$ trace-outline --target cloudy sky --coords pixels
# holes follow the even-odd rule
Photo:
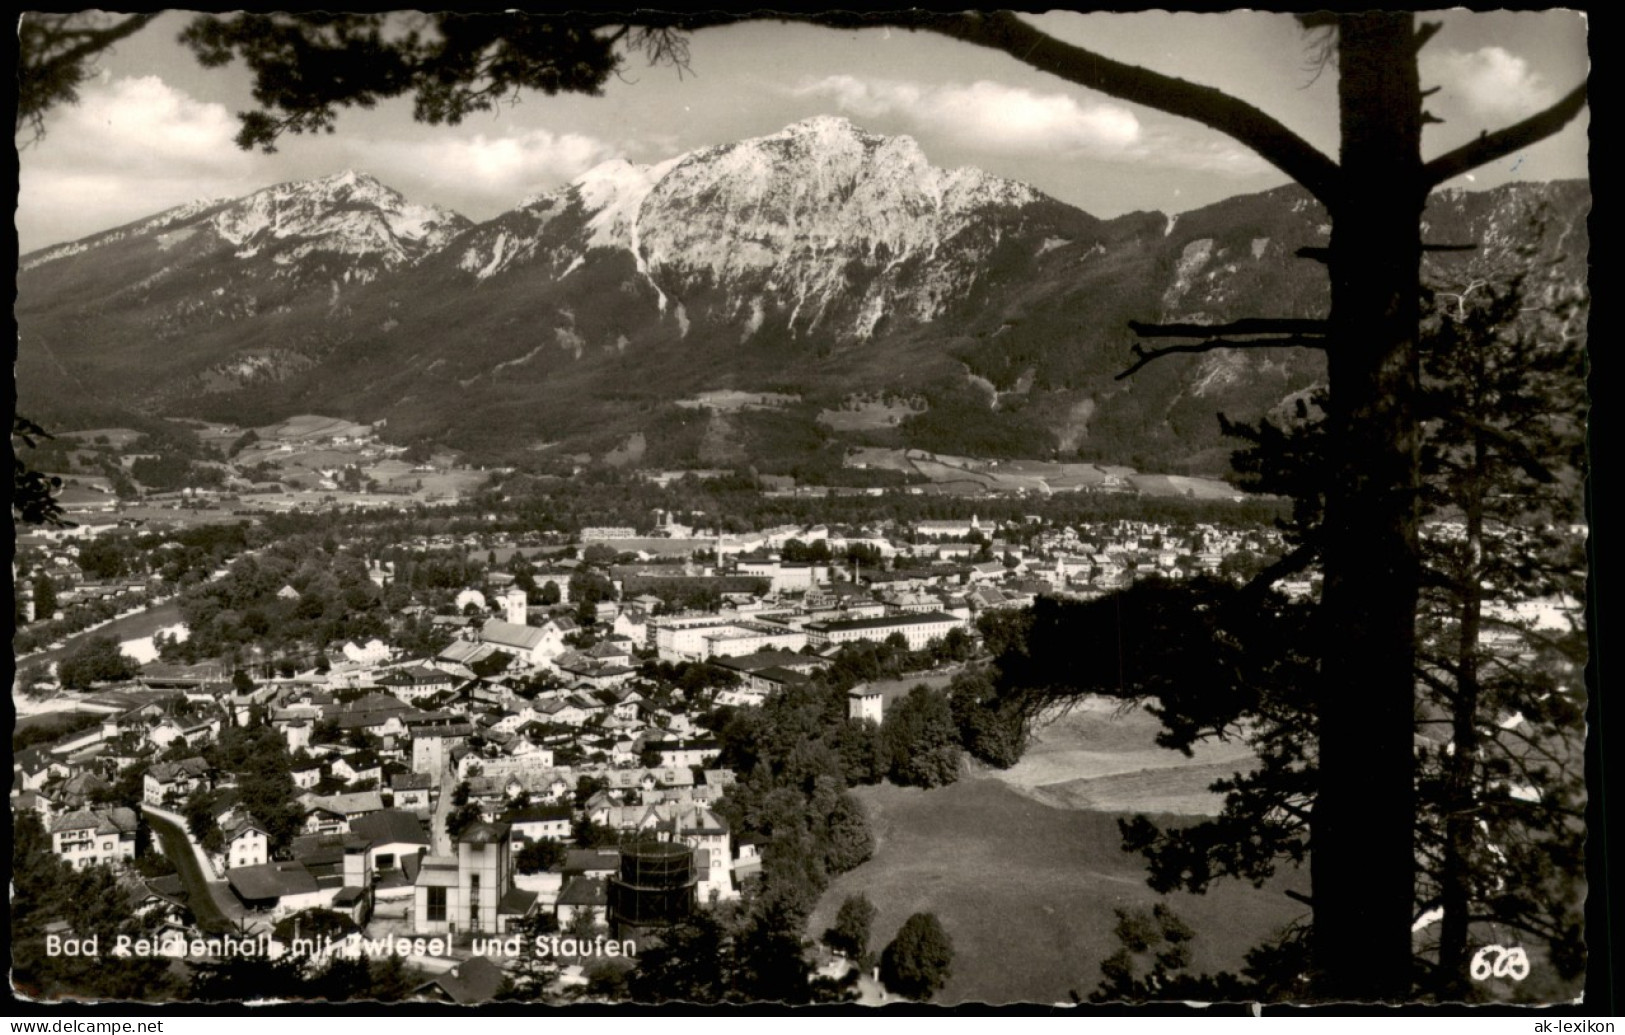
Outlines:
[[[1245,149],[1192,123],[1109,98],[1034,71],[1011,58],[925,34],[871,30],[856,33],[761,22],[698,33],[691,40],[690,74],[646,66],[637,55],[599,97],[534,95],[453,128],[414,125],[408,99],[341,116],[336,136],[287,137],[276,155],[240,152],[233,144],[237,112],[249,106],[248,78],[241,68],[205,70],[174,39],[189,16],[169,13],[104,59],[78,104],[52,112],[44,139],[21,148],[17,228],[22,252],[100,231],[201,197],[239,197],[265,186],[354,168],[372,173],[413,200],[443,205],[481,221],[616,156],[645,164],[700,147],[768,133],[813,114],[839,114],[874,132],[912,135],[936,165],[973,165],[1032,185],[1103,218],[1138,209],[1179,211],[1278,185],[1286,179]],[[1112,57],[1227,90],[1262,108],[1330,155],[1336,153],[1335,74],[1311,68],[1311,44],[1290,16],[1269,13],[1147,14],[1058,13],[1028,17],[1058,37]],[[1548,105],[1587,75],[1586,22],[1576,12],[1450,14],[1423,54],[1423,84],[1440,86],[1428,108],[1446,122],[1426,129],[1425,148],[1435,154]],[[1585,176],[1588,120],[1582,116],[1561,135],[1473,175],[1471,186]]]

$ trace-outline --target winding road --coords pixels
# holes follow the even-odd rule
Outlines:
[[[243,920],[249,914],[225,880],[214,879],[212,867],[202,847],[189,835],[184,818],[178,814],[144,802],[141,808],[154,826],[162,825],[172,828],[171,837],[161,839],[164,844],[174,844],[174,834],[189,847],[190,853],[179,852],[180,858],[165,852],[178,869],[184,870],[183,879],[189,889],[201,884],[206,890],[217,912],[228,922],[234,924]],[[203,917],[196,907],[192,910],[201,923]]]

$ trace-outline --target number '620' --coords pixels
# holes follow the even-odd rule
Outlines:
[[[1469,971],[1471,978],[1476,981],[1484,981],[1493,977],[1521,981],[1530,974],[1530,964],[1524,949],[1520,947],[1508,948],[1492,944],[1480,948],[1471,960]]]

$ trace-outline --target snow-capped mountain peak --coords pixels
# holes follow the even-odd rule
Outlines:
[[[945,170],[932,165],[914,139],[868,133],[840,115],[808,118],[765,136],[704,148],[646,167],[619,158],[600,164],[558,190],[528,197],[519,209],[468,235],[458,265],[481,279],[540,262],[559,279],[580,268],[593,248],[628,252],[663,313],[674,299],[685,315],[696,312],[692,296],[726,285],[731,302],[710,298],[703,305],[755,312],[746,322],[758,327],[774,307],[800,332],[818,327],[844,337],[867,338],[885,313],[923,322],[940,314],[998,238],[971,233],[1046,199],[1030,187],[971,169]],[[853,291],[853,276],[862,267],[864,288]],[[580,218],[555,224],[568,211]]]
[[[233,204],[213,217],[211,226],[220,237],[239,248],[255,251],[278,242],[299,241],[296,250],[305,255],[317,250],[349,255],[377,257],[390,267],[400,266],[440,247],[471,224],[461,216],[437,207],[412,203],[368,174],[349,170],[322,179],[280,184],[257,192]]]

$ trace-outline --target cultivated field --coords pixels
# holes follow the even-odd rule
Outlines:
[[[853,447],[844,459],[844,466],[852,468],[866,468],[901,471],[907,473],[913,473],[915,469],[905,450],[874,447]]]
[[[861,447],[848,452],[843,464],[848,467],[893,469],[925,476],[937,487],[960,487],[997,492],[1022,491],[1040,493],[1098,490],[1131,489],[1148,496],[1176,496],[1201,499],[1232,499],[1243,495],[1224,481],[1186,476],[1135,473],[1134,468],[1086,463],[1067,463],[1033,460],[990,460],[908,450]]]
[[[696,396],[675,401],[677,406],[687,408],[703,408],[723,412],[733,412],[752,409],[780,409],[799,402],[801,396],[774,392],[751,392],[736,390],[713,390],[700,393]]]
[[[849,400],[842,409],[822,410],[817,417],[818,422],[838,432],[851,432],[885,430],[895,427],[909,417],[922,412],[922,408],[900,401],[889,403],[878,400]]]
[[[167,506],[160,503],[122,503],[112,512],[101,518],[89,514],[83,520],[93,523],[99,520],[110,521],[114,519],[148,522],[155,527],[194,527],[213,524],[231,524],[245,519],[235,511],[240,507],[248,507],[252,496],[243,496],[243,503],[217,502],[202,509],[183,506]]]
[[[279,423],[255,429],[260,438],[287,441],[323,439],[344,435],[353,436],[366,435],[371,427],[337,418],[308,414],[293,417]]]
[[[1139,711],[1115,717],[1111,708],[1098,705],[1078,710],[1046,728],[1021,764],[1006,772],[980,770],[953,785],[928,791],[884,785],[853,790],[867,811],[878,842],[874,858],[833,882],[810,920],[809,935],[819,937],[847,896],[862,891],[879,909],[871,941],[876,950],[883,948],[909,914],[934,911],[956,944],[953,974],[938,1003],[1069,1002],[1071,991],[1086,997],[1101,981],[1099,962],[1116,951],[1114,908],[1149,907],[1160,898],[1146,887],[1144,860],[1122,851],[1117,821],[1124,811],[1148,812],[1171,824],[1195,819],[1189,813],[1212,811],[1215,803],[1203,788],[1217,775],[1245,767],[1245,750],[1214,749],[1191,760],[1154,746],[1155,719]],[[1306,912],[1282,890],[1305,890],[1307,875],[1293,874],[1258,889],[1227,881],[1203,895],[1173,894],[1165,900],[1198,934],[1192,945],[1193,972],[1239,971],[1245,952]]]
[[[1213,479],[1171,475],[1133,475],[1128,480],[1141,493],[1151,496],[1180,496],[1199,499],[1226,499],[1238,497],[1242,494],[1227,483]]]
[[[105,437],[111,446],[119,448],[125,447],[140,437],[141,433],[132,429],[113,427],[59,433],[58,438],[71,439],[88,443],[99,437]]]

